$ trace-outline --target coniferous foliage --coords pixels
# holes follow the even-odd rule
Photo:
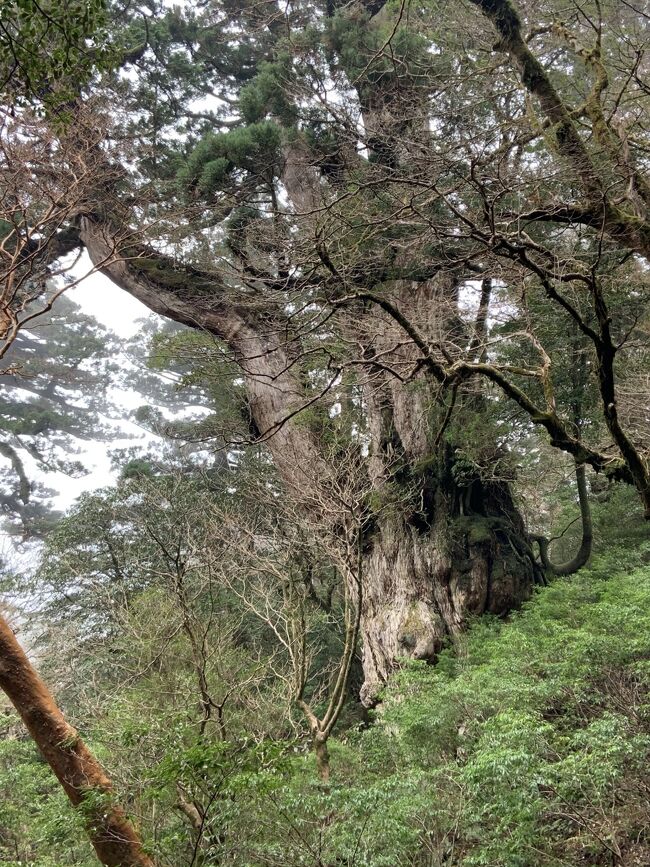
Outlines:
[[[111,334],[89,317],[81,315],[80,308],[64,296],[58,302],[55,309],[33,321],[32,328],[19,331],[4,357],[6,368],[2,376],[0,399],[1,428],[0,453],[3,459],[3,488],[0,500],[2,511],[7,518],[5,529],[26,538],[42,536],[56,517],[46,506],[47,487],[43,482],[48,473],[62,473],[73,478],[88,472],[75,455],[85,442],[111,438],[114,434],[99,414],[108,410],[107,393],[110,360],[116,349]]]

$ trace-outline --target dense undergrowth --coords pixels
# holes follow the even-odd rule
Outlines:
[[[612,573],[626,558],[619,551],[571,580],[559,582],[544,590],[507,624],[485,621],[476,624],[457,651],[446,653],[435,668],[413,663],[394,679],[373,728],[341,739],[335,754],[334,783],[328,791],[301,785],[297,775],[273,792],[279,806],[272,839],[257,838],[258,855],[248,863],[403,865],[485,865],[516,867],[539,865],[642,865],[650,863],[650,781],[647,774],[650,756],[650,567]],[[259,824],[265,827],[270,815],[261,802]]]
[[[547,587],[506,623],[486,620],[476,623],[456,650],[446,652],[435,668],[413,663],[395,677],[371,726],[342,729],[332,747],[332,783],[326,788],[316,778],[312,758],[300,744],[229,742],[205,747],[160,731],[160,749],[151,751],[146,797],[137,808],[146,834],[152,811],[169,815],[164,832],[148,838],[161,864],[201,864],[395,867],[399,865],[493,865],[497,867],[644,865],[650,863],[650,698],[650,566],[643,565],[649,552],[643,545],[632,554],[615,551],[575,577]],[[0,862],[45,867],[94,863],[79,841],[78,827],[29,742],[22,739],[8,713],[0,756]],[[178,792],[214,783],[211,837],[193,854],[186,822],[177,807]],[[101,725],[94,735],[101,753]]]

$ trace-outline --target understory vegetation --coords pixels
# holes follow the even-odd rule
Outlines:
[[[181,693],[191,696],[193,676],[186,643],[178,635],[154,654],[150,636],[139,636],[139,647],[122,639],[104,641],[104,652],[121,662],[99,664],[96,647],[86,647],[81,662],[100,674],[137,664],[141,671],[107,694],[98,688],[77,699],[73,717],[83,708],[83,733],[119,781],[120,794],[137,818],[148,848],[162,864],[305,865],[495,865],[517,867],[540,865],[643,865],[650,859],[649,820],[650,700],[650,550],[647,543],[613,550],[597,559],[591,568],[542,590],[506,623],[492,618],[477,621],[456,648],[445,651],[435,667],[413,662],[396,675],[371,719],[359,720],[351,703],[330,744],[332,771],[328,785],[318,779],[305,733],[271,709],[269,677],[241,634],[210,673],[213,687],[223,665],[256,680],[255,699],[242,691],[230,701],[241,710],[223,713],[221,734],[217,725],[202,729],[191,700],[179,701]],[[80,820],[57,790],[46,766],[8,712],[4,715],[0,761],[0,817],[2,862],[14,867],[94,864],[89,848],[80,841]],[[134,623],[146,611],[160,631],[171,601],[150,589],[134,594],[130,615]],[[79,675],[71,672],[69,690]]]

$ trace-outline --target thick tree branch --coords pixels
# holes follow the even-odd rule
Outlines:
[[[259,321],[254,310],[237,303],[230,289],[218,277],[178,263],[150,248],[135,248],[106,225],[89,217],[81,219],[80,237],[94,263],[117,285],[124,289],[156,313],[191,327],[201,329],[223,340],[230,349],[245,378],[251,412],[261,438],[267,441],[277,468],[284,481],[302,503],[309,505],[313,491],[327,486],[332,470],[324,458],[314,434],[294,417],[305,402],[304,390],[298,378],[293,359],[288,356],[287,325],[286,320],[275,326],[272,321]]]
[[[471,0],[492,22],[499,36],[496,48],[509,54],[526,89],[539,100],[542,110],[554,128],[558,151],[574,168],[584,188],[589,204],[600,217],[601,224],[609,235],[645,256],[650,256],[650,221],[640,217],[609,201],[601,180],[601,174],[595,165],[579,132],[573,116],[554,86],[546,70],[531,50],[523,37],[520,17],[512,0]]]

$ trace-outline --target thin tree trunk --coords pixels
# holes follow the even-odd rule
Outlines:
[[[327,742],[327,735],[323,739],[318,732],[314,738],[314,746],[316,758],[317,770],[320,781],[325,785],[329,783],[330,775],[330,771],[329,752]]]
[[[138,835],[121,807],[115,803],[111,782],[102,767],[83,742],[74,728],[67,723],[49,691],[27,658],[8,623],[0,616],[0,687],[7,695],[21,717],[30,734],[74,806],[79,807],[85,816],[88,835],[100,861],[108,867],[154,867],[153,862],[145,853]]]

